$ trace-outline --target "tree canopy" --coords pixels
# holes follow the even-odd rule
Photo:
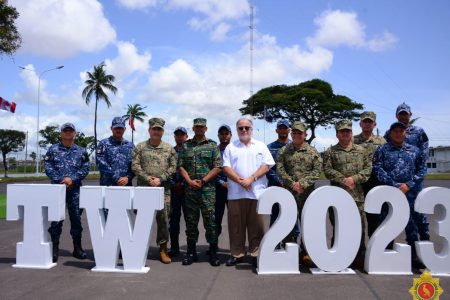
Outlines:
[[[2,153],[3,162],[4,166],[5,177],[7,177],[7,172],[8,168],[6,159],[6,155],[10,152],[15,152],[23,150],[25,139],[25,133],[17,130],[0,129],[0,149]]]
[[[311,131],[311,134],[307,140],[308,144],[316,137],[315,131],[318,126],[328,126],[341,119],[348,119],[357,120],[360,114],[354,110],[363,110],[363,104],[355,102],[346,96],[334,94],[332,87],[328,82],[318,79],[315,79],[295,85],[277,85],[263,88],[248,99],[243,101],[243,106],[239,111],[244,115],[251,115],[260,118],[264,118],[266,114],[270,114],[274,120],[287,119],[292,123],[295,121],[301,121],[305,123]]]
[[[143,107],[139,104],[133,104],[135,105],[129,104],[128,103],[127,108],[127,113],[123,116],[124,120],[128,121],[131,117],[132,123],[136,120],[143,122],[145,117],[148,115],[143,110],[147,107]],[[134,142],[134,128],[131,128],[132,134],[132,142]]]
[[[19,48],[22,41],[19,33],[16,27],[15,22],[19,15],[15,7],[9,6],[7,0],[0,0],[0,55],[11,55],[16,52]]]

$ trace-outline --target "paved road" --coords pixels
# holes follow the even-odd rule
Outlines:
[[[278,275],[260,276],[254,273],[250,264],[243,264],[236,267],[221,266],[216,268],[210,266],[204,253],[207,248],[203,229],[200,230],[199,253],[200,262],[187,267],[181,265],[181,257],[175,258],[172,264],[164,265],[158,261],[158,253],[155,241],[156,235],[154,223],[151,239],[152,243],[146,264],[152,269],[146,274],[128,274],[96,273],[89,270],[95,266],[86,219],[83,214],[84,232],[83,243],[88,252],[88,259],[84,261],[77,260],[71,256],[72,248],[67,221],[64,227],[61,243],[62,255],[57,266],[49,270],[16,269],[11,267],[15,260],[15,244],[21,240],[23,235],[23,223],[0,220],[0,299],[63,299],[122,299],[126,297],[130,299],[285,299],[412,299],[408,292],[412,285],[413,277],[419,276],[376,276],[357,271],[355,275],[313,275],[306,269],[300,267],[301,275]],[[229,246],[226,229],[219,242],[221,260],[225,262]],[[440,299],[450,299],[450,278],[440,277],[440,283],[445,292]],[[433,181],[432,186],[449,186],[449,181],[441,182]],[[186,250],[185,235],[181,234],[182,250]],[[224,217],[224,228],[227,228],[227,221]],[[95,180],[85,184],[96,184]],[[326,184],[326,180],[320,184]]]

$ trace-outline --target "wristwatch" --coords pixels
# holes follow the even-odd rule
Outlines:
[[[201,182],[202,186],[206,184],[207,182],[203,179],[201,179]]]
[[[252,175],[255,182],[258,180],[257,176],[256,175]]]

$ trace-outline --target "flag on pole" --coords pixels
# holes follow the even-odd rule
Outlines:
[[[134,121],[132,116],[131,115],[130,113],[129,120],[128,119],[130,127],[132,130],[133,131],[135,131]]]
[[[14,113],[15,112],[16,104],[15,102],[10,102],[6,100],[1,97],[0,98],[0,109],[8,111],[12,113]]]
[[[266,107],[265,105],[264,107],[264,109],[263,116],[259,118],[262,119],[264,119],[266,122],[271,123],[273,122],[273,117],[271,113],[270,113]]]

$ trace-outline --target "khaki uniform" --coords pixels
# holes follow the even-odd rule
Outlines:
[[[148,140],[137,145],[132,156],[132,169],[137,177],[137,184],[140,186],[149,186],[148,180],[148,176],[158,177],[161,181],[161,186],[164,187],[164,209],[157,212],[156,218],[158,227],[157,238],[157,245],[168,242],[169,237],[168,226],[168,220],[170,217],[170,180],[176,172],[177,156],[175,151],[169,143],[162,142],[157,146],[151,145]]]

